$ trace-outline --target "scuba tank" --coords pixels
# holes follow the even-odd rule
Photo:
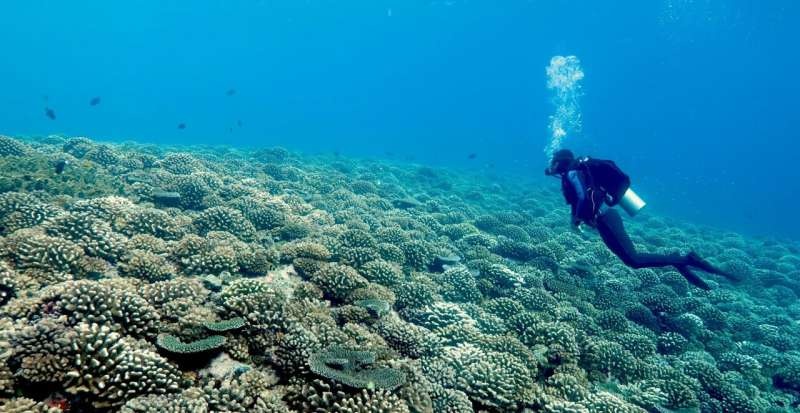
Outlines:
[[[585,171],[591,186],[595,186],[606,192],[606,202],[610,207],[618,204],[631,216],[635,216],[640,210],[646,206],[646,202],[631,189],[631,182],[629,176],[624,172],[612,161],[584,157],[577,160],[577,167]]]
[[[619,201],[619,205],[632,217],[636,215],[639,211],[647,205],[645,201],[641,198],[629,187],[627,189]]]

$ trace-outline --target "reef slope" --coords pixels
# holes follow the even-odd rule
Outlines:
[[[278,148],[255,150],[100,143],[86,138],[53,136],[21,140],[0,135],[0,412],[517,412],[796,412],[800,387],[800,251],[797,243],[755,239],[648,214],[627,221],[634,241],[640,248],[664,252],[695,250],[741,278],[736,284],[705,273],[712,291],[697,290],[671,268],[631,270],[610,254],[595,235],[573,233],[558,189],[525,182],[395,162],[300,155]],[[54,165],[64,162],[67,166],[58,174]]]

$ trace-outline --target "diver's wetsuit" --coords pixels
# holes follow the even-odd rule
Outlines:
[[[628,266],[636,269],[640,268],[673,266],[692,284],[706,290],[711,288],[700,278],[687,267],[695,264],[689,257],[675,254],[668,255],[637,252],[633,243],[624,228],[622,219],[617,211],[604,205],[606,194],[587,185],[587,180],[584,171],[573,169],[562,175],[562,190],[567,203],[571,205],[573,217],[597,229],[606,246]]]

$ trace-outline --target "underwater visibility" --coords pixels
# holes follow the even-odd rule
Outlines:
[[[500,413],[784,413],[800,411],[800,232],[796,160],[800,53],[799,3],[793,1],[677,0],[599,2],[506,0],[344,1],[312,0],[72,2],[29,1],[0,3],[0,260],[0,413],[118,412],[129,413]]]

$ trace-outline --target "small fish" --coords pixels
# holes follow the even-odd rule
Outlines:
[[[233,96],[237,93],[236,89],[232,88],[231,88],[226,91],[226,96]]]
[[[62,173],[69,162],[65,159],[64,158],[60,158],[54,162],[54,169],[56,174],[60,174]]]
[[[179,123],[177,127],[178,129],[182,130],[186,128],[186,124],[184,123]]]
[[[45,108],[45,114],[49,119],[54,120],[56,119],[56,115],[54,110],[48,107],[49,108]]]
[[[468,159],[473,160],[471,159],[476,159],[477,155],[476,153],[471,153],[468,155]]]
[[[237,126],[241,128],[243,124],[241,120],[237,120]]]
[[[97,96],[95,97],[94,97],[89,101],[89,105],[91,106],[95,106],[99,104],[101,101],[101,97]]]

